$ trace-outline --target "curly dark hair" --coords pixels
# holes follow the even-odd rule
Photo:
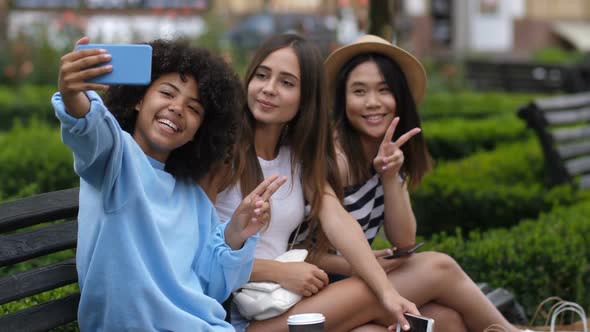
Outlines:
[[[159,39],[148,43],[152,48],[152,62],[151,83],[166,73],[179,73],[183,81],[192,76],[198,84],[200,100],[206,112],[205,119],[195,135],[195,139],[172,151],[164,168],[175,177],[184,180],[191,180],[198,181],[218,162],[229,159],[237,129],[237,123],[244,100],[244,94],[239,77],[223,59],[204,48],[192,47],[186,39],[164,40]],[[133,135],[138,112],[134,108],[144,96],[149,86],[114,85],[109,88],[105,94],[104,99],[105,104],[124,130]]]

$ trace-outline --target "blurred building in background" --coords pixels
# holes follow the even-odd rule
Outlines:
[[[8,38],[18,38],[24,34],[37,32],[40,25],[60,47],[63,43],[56,37],[68,26],[79,29],[93,38],[105,42],[126,42],[181,35],[197,37],[206,32],[209,27],[202,16],[209,14],[219,17],[228,33],[220,42],[239,44],[250,48],[268,34],[287,31],[299,31],[330,49],[353,40],[368,29],[368,0],[121,0],[0,0],[0,46]],[[521,57],[537,49],[553,45],[575,48],[585,51],[590,50],[590,1],[586,0],[372,0],[377,1],[393,1],[392,23],[396,41],[421,56],[438,55],[448,56],[487,52],[513,54]]]
[[[572,27],[581,26],[590,26],[590,2],[586,0],[481,0],[476,1],[466,0],[446,1],[453,2],[453,50],[460,52],[502,52],[524,55],[540,48],[551,46],[578,47],[581,40],[590,38],[588,33],[583,34],[581,29],[575,33]]]
[[[48,38],[53,45],[60,47],[71,44],[71,40],[60,38],[67,29],[76,30],[91,37],[92,40],[108,43],[121,43],[147,40],[163,37],[171,37],[179,35],[194,37],[203,33],[206,27],[201,15],[212,7],[209,0],[62,0],[13,0],[11,4],[6,31],[8,38],[21,38],[25,36],[32,37],[39,34],[39,30],[45,32]],[[66,37],[73,34],[65,32]]]

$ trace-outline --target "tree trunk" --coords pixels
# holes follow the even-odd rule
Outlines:
[[[8,0],[0,0],[0,50],[5,50],[7,46],[8,42],[8,24],[10,1]]]
[[[376,35],[381,37],[389,41],[391,41],[393,37],[393,14],[394,0],[371,0],[369,3],[369,14],[368,12],[369,20],[368,33]]]

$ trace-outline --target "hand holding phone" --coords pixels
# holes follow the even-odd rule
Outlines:
[[[393,254],[385,257],[383,258],[387,259],[393,259],[408,256],[412,254],[419,248],[424,245],[424,241],[419,243],[411,246],[400,248],[394,248],[393,250]]]
[[[409,330],[404,332],[432,332],[434,323],[434,320],[431,318],[411,314],[407,313],[404,313],[404,316],[408,322],[410,326]],[[398,325],[397,323],[396,332],[403,332],[399,323]]]
[[[100,66],[112,64],[112,71],[106,74],[100,75],[86,81],[90,82],[111,85],[117,84],[126,85],[148,85],[151,81],[152,47],[146,44],[80,44],[76,46],[76,50],[87,49],[104,49],[112,56],[111,60],[100,64]]]

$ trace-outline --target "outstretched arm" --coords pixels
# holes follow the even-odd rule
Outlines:
[[[332,188],[328,186],[324,192],[319,215],[322,227],[328,238],[350,264],[353,271],[361,277],[373,291],[385,308],[395,316],[402,325],[408,324],[402,313],[408,312],[415,314],[419,314],[415,305],[401,296],[393,286],[384,271],[375,258],[358,222],[346,211],[336,196]]]
[[[94,187],[99,188],[105,193],[109,192],[120,171],[123,140],[120,127],[114,117],[108,112],[99,95],[92,90],[103,90],[108,88],[104,85],[84,82],[89,78],[105,73],[111,70],[107,65],[87,70],[87,67],[99,64],[111,58],[103,50],[93,49],[86,50],[73,51],[63,56],[61,61],[58,84],[60,92],[55,94],[52,98],[52,104],[61,123],[62,140],[74,153],[74,165],[76,173],[83,179]],[[88,43],[89,39],[85,37],[77,41],[76,45]],[[106,183],[107,187],[102,186]]]

